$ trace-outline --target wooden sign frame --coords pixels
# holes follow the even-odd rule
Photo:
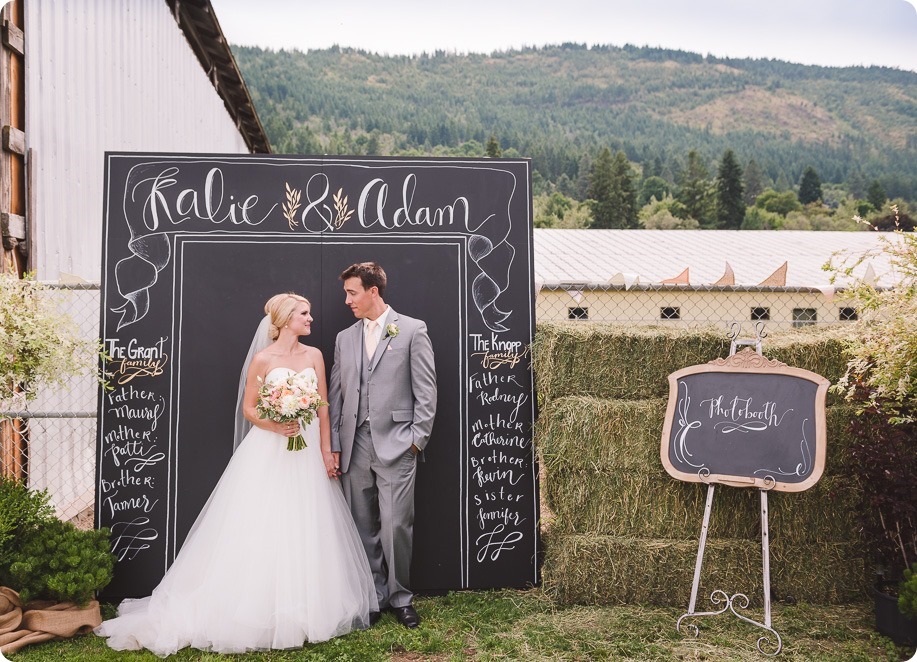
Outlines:
[[[807,370],[788,366],[784,363],[769,359],[748,348],[729,357],[684,368],[669,375],[669,395],[660,448],[660,458],[668,474],[674,478],[688,482],[718,483],[738,487],[749,487],[791,492],[804,491],[816,483],[823,474],[827,440],[825,410],[826,393],[831,382],[822,376]],[[706,373],[720,373],[740,375],[785,375],[813,382],[817,386],[814,405],[814,439],[815,451],[811,458],[811,470],[803,480],[796,482],[780,479],[781,475],[790,475],[789,472],[759,469],[754,472],[761,475],[742,475],[712,472],[705,462],[695,465],[699,468],[693,472],[684,471],[675,465],[670,456],[673,439],[673,428],[680,423],[681,441],[685,440],[692,423],[680,419],[679,404],[682,400],[679,391],[679,381],[688,376]],[[808,439],[804,437],[801,443],[807,448]]]

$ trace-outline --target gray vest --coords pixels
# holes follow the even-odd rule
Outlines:
[[[361,356],[361,365],[359,391],[359,397],[357,415],[357,425],[360,426],[368,419],[369,413],[369,386],[370,366],[371,362],[366,352],[365,346],[365,342],[361,342],[362,349]]]

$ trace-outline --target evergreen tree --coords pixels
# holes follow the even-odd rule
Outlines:
[[[367,144],[366,151],[367,155],[375,156],[380,154],[379,132],[374,130],[371,134]]]
[[[798,197],[799,201],[804,205],[818,201],[822,199],[821,181],[817,173],[813,167],[807,166],[800,181]]]
[[[657,156],[651,160],[647,159],[643,164],[643,176],[645,180],[651,177],[661,177],[663,167],[661,159]]]
[[[591,182],[591,175],[593,166],[593,162],[590,154],[587,152],[580,157],[578,164],[577,175],[575,183],[575,194],[573,197],[579,200],[585,200],[589,197],[589,193]]]
[[[623,151],[618,151],[614,157],[613,169],[616,188],[616,202],[618,218],[621,219],[621,227],[628,228],[639,228],[637,196],[634,170]]]
[[[744,217],[746,205],[743,197],[742,170],[733,152],[730,148],[724,154],[719,166],[716,184],[716,215],[717,227],[721,229],[740,229]]]
[[[780,171],[776,178],[774,186],[774,190],[781,192],[789,191],[791,188],[789,179],[784,171],[780,169]]]
[[[592,202],[593,218],[590,228],[611,228],[616,227],[612,200],[614,196],[614,181],[613,158],[608,147],[602,149],[592,166],[588,196]]]
[[[567,197],[573,197],[575,192],[575,186],[566,173],[562,173],[556,182],[556,188],[558,192]]]
[[[666,180],[659,176],[654,175],[646,177],[642,183],[640,191],[639,200],[641,207],[649,203],[654,198],[658,201],[662,201],[671,190]]]
[[[887,197],[884,188],[877,178],[869,186],[866,199],[877,211],[881,211],[887,201]]]
[[[712,222],[711,185],[709,178],[709,173],[701,157],[696,150],[691,150],[688,155],[688,162],[681,175],[679,191],[676,197],[686,208],[689,216],[699,222],[702,227],[710,227]]]
[[[867,192],[867,187],[866,178],[859,169],[853,171],[848,175],[847,182],[847,188],[849,193],[855,198],[861,199],[865,197]]]
[[[747,206],[753,206],[757,197],[766,187],[766,176],[753,158],[747,164],[744,174],[744,201]]]
[[[491,134],[486,144],[485,153],[488,158],[500,158],[502,155],[502,150],[499,142],[494,134]]]
[[[592,201],[593,217],[590,228],[638,228],[636,189],[633,170],[623,151],[618,151],[613,157],[609,148],[603,148],[595,162],[592,173],[589,196]]]
[[[325,151],[312,131],[306,126],[300,126],[286,134],[286,135],[276,146],[278,153],[289,154],[299,154],[303,155],[314,154],[321,154]]]

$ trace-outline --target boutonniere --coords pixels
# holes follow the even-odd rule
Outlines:
[[[398,335],[400,331],[397,325],[393,323],[391,323],[385,326],[386,336],[394,338]]]

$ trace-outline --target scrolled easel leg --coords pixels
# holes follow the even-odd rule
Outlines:
[[[775,656],[782,651],[782,638],[771,626],[768,508],[767,492],[770,486],[760,491],[761,506],[762,555],[764,590],[764,623],[756,621],[736,611],[747,609],[750,601],[746,594],[736,593],[731,596],[721,590],[715,590],[711,593],[710,600],[715,607],[721,605],[719,609],[703,612],[695,612],[696,601],[711,510],[714,486],[711,482],[708,486],[707,500],[697,556],[689,610],[678,618],[675,629],[682,634],[682,628],[696,638],[699,633],[698,625],[684,620],[695,617],[715,616],[730,610],[740,620],[768,631],[757,639],[756,647],[760,654],[767,656]]]

